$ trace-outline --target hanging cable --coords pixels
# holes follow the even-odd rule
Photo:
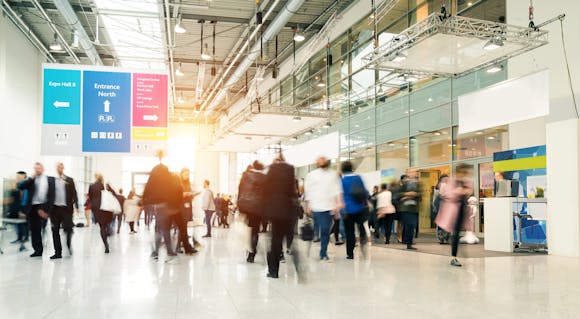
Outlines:
[[[565,41],[564,31],[563,24],[563,18],[560,19],[561,34],[562,44],[565,61],[567,72],[569,85],[572,97],[575,113],[577,118],[580,118],[578,110],[573,86],[572,81],[569,63]]]

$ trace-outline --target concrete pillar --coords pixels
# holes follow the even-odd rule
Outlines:
[[[575,119],[546,124],[547,153],[547,193],[548,205],[547,228],[547,238],[549,253],[552,255],[572,257],[580,257],[580,120]]]

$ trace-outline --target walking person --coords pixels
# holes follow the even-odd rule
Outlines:
[[[103,210],[101,209],[102,197],[102,191],[106,189],[114,194],[114,192],[109,185],[104,186],[104,177],[99,173],[95,173],[95,182],[89,186],[89,198],[91,202],[91,209],[96,222],[99,225],[101,238],[104,245],[106,254],[110,253],[110,249],[108,241],[108,237],[110,232],[110,225],[112,222],[114,217],[114,213],[110,211]]]
[[[407,250],[417,250],[417,248],[413,246],[413,241],[414,235],[418,222],[419,211],[421,199],[421,187],[417,177],[417,170],[413,169],[409,169],[407,175],[403,176],[401,185],[397,192],[397,196],[399,205],[400,219],[403,224],[403,244],[407,245]]]
[[[187,223],[193,220],[193,207],[192,202],[195,198],[201,192],[193,192],[193,188],[190,179],[190,170],[187,168],[183,168],[180,173],[180,178],[181,184],[183,191],[183,204],[181,210],[181,215],[187,227]],[[192,233],[193,249],[199,249],[201,246],[200,242],[196,239],[195,232]]]
[[[360,237],[360,243],[363,253],[366,254],[367,234],[364,226],[368,213],[368,205],[367,203],[369,196],[368,192],[361,177],[353,173],[353,164],[349,161],[344,161],[341,166],[341,170],[343,175],[342,180],[344,203],[343,217],[346,236],[346,247],[347,259],[354,259],[354,248],[356,243],[355,232],[355,225],[358,226]]]
[[[241,213],[247,216],[247,223],[251,230],[251,241],[250,246],[251,250],[248,252],[247,261],[249,263],[253,263],[256,255],[263,210],[263,189],[266,177],[266,176],[263,172],[264,168],[263,164],[256,160],[247,169],[242,175],[238,190],[238,198],[237,205]]]
[[[385,244],[389,246],[390,241],[394,218],[395,217],[396,209],[392,202],[392,194],[385,182],[381,186],[381,191],[377,195],[377,210],[378,225],[381,225],[384,230],[385,238]],[[377,226],[376,232],[380,232],[380,226]]]
[[[34,171],[33,175],[18,185],[19,190],[27,190],[29,195],[27,201],[27,205],[28,217],[30,228],[32,246],[34,251],[29,257],[41,257],[43,253],[42,233],[46,225],[48,219],[54,207],[55,195],[55,178],[44,174],[44,166],[38,162],[34,166]]]
[[[170,231],[172,223],[175,215],[179,215],[183,201],[183,193],[178,176],[171,174],[167,166],[159,162],[151,171],[143,193],[143,202],[145,206],[149,206],[156,216],[155,235],[155,242],[153,251],[151,257],[157,261],[162,239],[164,241],[167,252],[168,262],[178,255],[173,250]],[[161,162],[163,154],[160,150],[158,156]]]
[[[135,229],[135,222],[137,222],[139,218],[142,208],[141,204],[141,200],[137,197],[133,188],[129,193],[127,198],[123,204],[123,209],[125,216],[125,222],[127,222],[130,228],[130,234],[136,234],[137,232]]]
[[[121,207],[121,212],[120,214],[116,214],[117,231],[115,232],[119,235],[121,227],[125,214],[124,209],[124,203],[126,199],[123,194],[123,189],[119,188],[117,196],[116,194],[117,200],[118,200]]]
[[[469,198],[473,193],[473,183],[472,179],[473,173],[473,166],[461,163],[456,168],[456,178],[448,180],[446,184],[440,190],[441,202],[439,211],[436,218],[437,225],[448,232],[453,232],[451,244],[451,259],[450,266],[461,267],[461,262],[457,259],[460,236],[460,232],[470,221],[466,213]]]
[[[15,228],[17,236],[15,240],[11,242],[13,244],[20,243],[20,251],[25,250],[24,244],[28,239],[28,226],[26,222],[27,217],[26,210],[26,204],[28,195],[28,191],[18,189],[18,185],[22,182],[26,180],[26,172],[20,171],[16,175],[16,183],[13,189],[9,191],[8,210],[8,218],[20,219],[21,223],[15,224]]]
[[[316,161],[317,169],[309,173],[306,178],[304,187],[305,195],[306,211],[309,216],[314,216],[314,220],[320,226],[320,239],[321,243],[320,254],[320,261],[330,261],[327,251],[330,238],[330,231],[333,221],[338,219],[338,215],[343,206],[342,201],[342,187],[340,178],[337,172],[329,169],[330,165],[330,160],[323,156],[319,156]]]
[[[66,236],[66,243],[70,255],[72,255],[72,246],[71,248],[74,223],[73,225],[73,215],[75,210],[79,209],[76,187],[73,178],[69,177],[64,174],[64,163],[58,163],[56,168],[58,176],[55,180],[55,198],[54,207],[50,217],[52,228],[53,243],[55,251],[55,254],[49,258],[52,259],[58,259],[62,258],[62,247],[60,235],[61,224],[65,232]]]
[[[279,154],[269,169],[264,184],[264,217],[271,221],[272,231],[271,248],[267,255],[268,267],[268,272],[267,277],[272,278],[278,278],[280,260],[283,250],[283,238],[292,231],[298,217],[298,212],[295,206],[295,201],[297,194],[294,171],[294,167],[286,162],[282,154]],[[294,252],[295,264],[298,270],[297,256]]]
[[[204,189],[202,193],[202,209],[205,213],[205,220],[207,231],[203,238],[211,238],[212,234],[212,217],[215,213],[216,209],[215,201],[213,193],[210,189],[210,184],[209,180],[205,180],[203,185]]]

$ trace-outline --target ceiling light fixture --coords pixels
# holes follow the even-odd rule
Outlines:
[[[179,77],[181,77],[185,75],[181,69],[181,63],[179,63],[178,67],[175,71],[175,75]]]
[[[486,70],[487,73],[489,74],[493,74],[499,72],[503,70],[503,67],[500,65],[497,65],[493,66]]]
[[[301,42],[305,40],[305,37],[303,33],[301,33],[298,27],[294,27],[293,29],[294,33],[293,40],[296,42]]]
[[[55,52],[60,52],[64,51],[62,46],[58,40],[57,35],[55,32],[54,37],[54,41],[49,47],[50,51]]]
[[[484,50],[491,51],[499,48],[504,45],[504,43],[500,36],[493,36],[484,46]]]

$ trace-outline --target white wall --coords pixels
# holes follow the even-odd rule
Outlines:
[[[40,160],[40,136],[41,108],[40,104],[41,66],[43,59],[41,55],[37,50],[6,16],[0,13],[0,148],[0,178],[13,178],[16,171],[21,170],[31,171],[34,162]]]
[[[542,29],[549,30],[549,44],[545,46],[510,60],[508,64],[508,78],[515,78],[543,68],[550,68],[550,115],[544,118],[527,121],[510,125],[510,149],[546,144],[545,124],[575,117],[565,64],[559,22],[555,22]],[[554,0],[550,1],[534,1],[535,13],[535,23],[539,24],[564,12],[568,16],[564,21],[564,31],[576,99],[580,102],[580,64],[577,58],[580,54],[580,39],[577,34],[580,29],[580,7],[577,0]],[[507,23],[519,26],[527,26],[529,1],[525,0],[506,0]]]

